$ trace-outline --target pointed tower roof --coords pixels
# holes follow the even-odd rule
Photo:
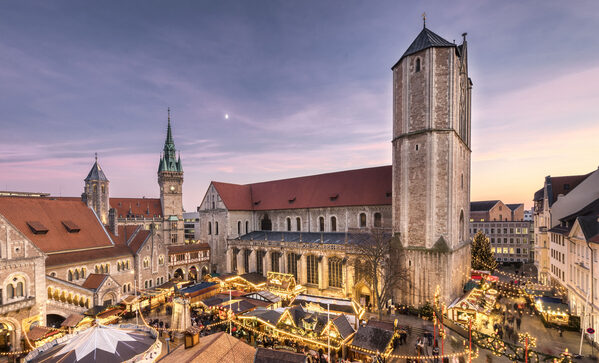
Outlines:
[[[428,48],[435,47],[456,47],[456,44],[450,42],[446,40],[440,36],[430,30],[425,26],[408,48],[396,64],[392,68],[392,69],[396,67],[403,58],[407,56],[418,52]]]
[[[176,155],[176,150],[172,134],[171,122],[170,115],[170,108],[168,108],[168,119],[167,134],[163,150],[163,154],[161,157],[159,164],[158,172],[166,171],[175,172],[183,172],[182,165],[181,166],[180,155],[178,161]]]
[[[97,157],[97,152],[95,155],[95,161],[90,171],[84,181],[108,181],[108,180],[98,162]]]

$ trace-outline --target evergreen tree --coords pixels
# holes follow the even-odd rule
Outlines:
[[[489,238],[480,230],[474,237],[471,249],[472,260],[471,261],[471,268],[478,270],[489,270],[493,271],[497,267],[497,263],[494,254],[491,249]]]

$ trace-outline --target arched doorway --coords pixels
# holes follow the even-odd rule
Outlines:
[[[269,217],[267,213],[265,213],[261,221],[261,230],[266,231],[271,231],[272,229],[272,222]]]
[[[372,294],[370,289],[367,285],[363,283],[360,283],[356,285],[355,290],[355,296],[362,307],[367,308],[370,303],[372,305],[373,302],[371,298],[371,294]]]
[[[60,328],[60,327],[63,321],[64,323],[65,317],[62,316],[57,314],[47,314],[46,318],[47,322],[47,326],[55,328]]]
[[[0,325],[0,352],[8,352],[14,349],[14,342],[16,333],[12,324],[3,321]]]
[[[201,272],[202,280],[204,280],[204,277],[209,274],[209,271],[207,266],[203,266]]]
[[[183,270],[180,268],[178,268],[174,273],[174,278],[177,278],[184,279],[185,275]]]
[[[113,292],[109,292],[105,294],[102,299],[103,306],[110,306],[116,304],[117,300],[116,294]]]
[[[188,280],[198,281],[198,272],[195,266],[192,266],[189,270],[188,276]]]

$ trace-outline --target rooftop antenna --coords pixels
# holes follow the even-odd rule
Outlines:
[[[422,13],[423,23],[423,28],[426,28],[426,12],[424,12]]]

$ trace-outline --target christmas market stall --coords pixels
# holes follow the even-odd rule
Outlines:
[[[348,315],[352,321],[356,318],[356,321],[362,318],[365,313],[365,309],[358,303],[355,300],[342,298],[328,297],[304,294],[299,294],[295,299],[291,301],[290,306],[296,305],[300,305],[305,309],[309,311],[320,312],[328,312],[336,315],[343,314]]]
[[[30,352],[25,358],[25,362],[44,362],[48,363],[55,362],[67,363],[108,362],[154,362],[160,354],[162,347],[156,331],[147,327],[128,324],[105,326],[99,324],[84,330],[58,338]]]
[[[372,326],[360,326],[353,338],[348,346],[350,359],[355,360],[369,362],[374,362],[384,358],[393,352],[393,341],[395,337],[395,332]]]
[[[261,290],[263,291],[258,291],[243,295],[243,298],[248,299],[264,302],[268,304],[266,306],[272,309],[282,307],[282,298],[279,296],[267,290]]]
[[[60,337],[64,336],[64,331],[55,329],[50,329],[46,327],[38,326],[33,326],[28,333],[27,331],[27,336],[30,342],[34,347],[38,347],[42,346],[47,343]]]
[[[541,296],[543,297],[535,297],[535,308],[541,315],[546,322],[561,325],[568,325],[569,321],[569,308],[567,304],[563,303],[561,299],[553,297]]]
[[[490,316],[497,299],[498,291],[489,287],[485,284],[480,288],[473,288],[464,295],[463,297],[455,299],[447,308],[447,314],[450,319],[459,323],[467,323],[471,320],[476,323],[485,323],[490,320]]]
[[[271,271],[267,273],[267,280],[266,289],[274,294],[278,295],[283,299],[287,301],[293,300],[296,296],[300,294],[305,293],[306,288],[296,283],[296,280],[293,274],[288,274]]]
[[[200,303],[201,301],[211,297],[219,293],[221,287],[215,282],[202,282],[179,290],[179,293],[186,298],[189,299],[192,306]]]

